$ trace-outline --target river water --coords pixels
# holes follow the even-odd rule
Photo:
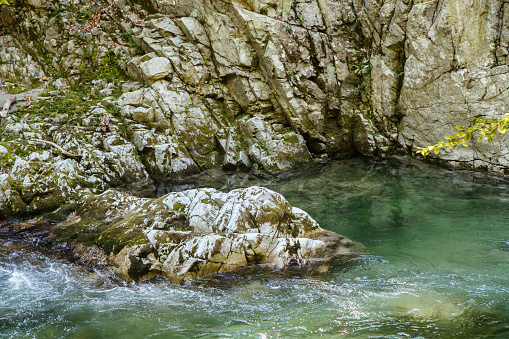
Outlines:
[[[129,285],[113,282],[99,273],[75,266],[62,258],[36,251],[28,241],[0,240],[0,338],[358,338],[480,338],[509,338],[509,191],[507,182],[472,174],[452,172],[418,163],[371,162],[362,158],[306,168],[274,179],[242,175],[186,183],[181,187],[206,185],[226,189],[254,184],[262,184],[285,195],[292,205],[306,210],[325,228],[338,232],[364,244],[366,251],[359,263],[348,269],[336,268],[325,277],[284,276],[284,274],[261,272],[245,277],[238,275],[179,286],[164,280]]]

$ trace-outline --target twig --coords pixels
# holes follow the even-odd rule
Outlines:
[[[6,118],[9,112],[10,107],[16,100],[16,96],[12,96],[8,99],[7,99],[4,105],[3,109],[0,113],[0,117],[2,118]]]
[[[23,106],[28,107],[31,105],[32,101],[32,96],[28,96],[28,103],[23,104],[25,105]]]
[[[66,156],[71,157],[81,158],[83,156],[79,155],[76,155],[65,150],[60,146],[53,142],[45,140],[37,139],[32,139],[32,141],[46,143],[58,149],[62,152],[62,154]]]

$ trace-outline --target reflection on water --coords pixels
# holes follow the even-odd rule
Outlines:
[[[363,243],[368,250],[363,263],[350,270],[336,270],[330,276],[320,279],[286,276],[261,272],[243,278],[234,274],[229,277],[229,283],[216,279],[177,287],[164,280],[126,286],[109,280],[99,274],[32,250],[26,242],[0,240],[0,337],[75,338],[335,338],[412,338],[449,337],[472,338],[509,337],[509,192],[505,182],[490,183],[471,175],[454,173],[417,164],[392,165],[355,159],[303,169],[303,173],[287,173],[287,178],[273,179],[242,175],[195,180],[184,184],[190,187],[206,185],[225,189],[256,184],[262,184],[284,194],[291,203],[307,211],[323,226]]]

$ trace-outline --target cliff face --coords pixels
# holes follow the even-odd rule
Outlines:
[[[402,116],[399,142],[404,146],[424,146],[433,144],[454,132],[456,125],[473,126],[476,117],[501,117],[509,112],[509,68],[507,64],[509,41],[508,3],[504,1],[441,1],[415,3],[407,15],[405,48],[404,53],[404,72],[398,106]],[[445,154],[441,158],[466,167],[484,167],[497,172],[506,174],[508,162],[508,138],[502,135],[492,144],[480,143]]]
[[[39,105],[43,111],[57,111],[57,117],[29,112],[29,120],[13,115],[4,120],[0,158],[4,160],[0,175],[6,192],[21,183],[17,173],[34,172],[30,162],[44,161],[47,168],[60,161],[59,155],[43,156],[41,145],[28,141],[33,138],[51,140],[84,156],[76,169],[78,186],[103,189],[150,176],[155,179],[178,178],[215,167],[230,169],[262,169],[272,172],[286,170],[323,157],[344,158],[357,153],[382,156],[399,149],[410,151],[416,146],[427,146],[453,133],[456,125],[469,126],[477,116],[498,117],[508,112],[508,68],[509,26],[505,1],[407,1],[253,0],[172,0],[92,2],[85,0],[60,1],[10,0],[10,5],[1,7],[2,30],[0,56],[0,77],[9,82],[34,86],[49,77],[43,84],[58,107]],[[508,165],[506,136],[491,144],[482,143],[439,156],[456,163],[504,172]],[[69,106],[69,98],[58,98],[70,86],[79,104]],[[103,115],[111,116],[111,127],[104,133],[99,127]],[[139,83],[129,82],[120,70]]]
[[[220,78],[226,74],[234,77],[231,94],[236,101],[252,108],[261,97],[247,85],[254,77],[242,72],[242,68],[255,66],[261,81],[265,78],[277,105],[270,108],[280,108],[289,126],[305,138],[307,149],[316,154],[322,150],[333,156],[345,155],[355,150],[365,154],[379,154],[387,151],[391,141],[397,141],[400,146],[410,148],[433,144],[454,132],[456,125],[470,126],[478,116],[497,117],[508,113],[507,57],[509,36],[506,1],[316,1],[151,1],[155,9],[168,14],[196,16],[210,42],[211,51],[226,57],[216,59]],[[467,166],[486,167],[494,171],[505,172],[507,164],[507,139],[502,137],[493,144],[475,144],[471,147],[442,155],[442,159]],[[222,50],[226,49],[239,52],[232,58]],[[245,96],[259,99],[248,103]],[[221,71],[222,65],[230,70]]]

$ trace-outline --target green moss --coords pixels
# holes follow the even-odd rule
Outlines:
[[[109,82],[113,82],[128,81],[129,79],[122,70],[119,65],[117,57],[112,51],[108,51],[105,57],[98,61],[97,53],[97,45],[91,44],[84,52],[82,63],[79,67],[81,75],[64,95],[54,97],[50,100],[40,100],[33,102],[29,108],[23,107],[19,110],[19,115],[28,113],[35,116],[45,118],[49,117],[51,118],[64,113],[69,114],[70,117],[75,116],[81,120],[83,115],[93,106],[98,104],[102,97],[98,92],[91,91],[93,86],[92,81],[99,79],[105,79]],[[51,65],[51,61],[54,56],[48,55],[46,59],[43,46],[39,52],[38,46],[34,46],[38,50],[37,55],[45,59],[42,64]],[[49,85],[47,89],[39,95],[43,97],[56,90],[53,85]],[[118,88],[111,94],[117,99],[121,94],[121,86],[117,86]],[[55,75],[58,71],[53,68],[47,67],[46,73]]]
[[[205,204],[215,204],[213,200],[209,199],[202,199],[201,202]]]
[[[26,213],[27,207],[25,203],[21,198],[17,191],[13,191],[8,203],[3,205],[0,211],[0,219],[7,219],[12,217],[16,217],[22,215],[26,217],[27,215]]]
[[[186,208],[186,205],[181,203],[178,203],[178,202],[173,205],[173,210],[180,213],[184,213]]]
[[[108,194],[99,198],[92,194],[74,205],[65,206],[53,214],[48,214],[47,218],[60,220],[65,219],[65,215],[73,212],[73,207],[77,215],[81,217],[80,221],[72,225],[56,227],[53,231],[55,241],[61,243],[69,242],[82,244],[88,246],[96,245],[107,253],[117,253],[127,246],[141,245],[150,243],[142,230],[152,227],[159,229],[171,231],[189,230],[189,222],[186,215],[180,212],[186,208],[184,204],[175,204],[173,211],[169,211],[160,200],[147,201],[141,208],[141,212],[125,218],[122,214],[115,216],[110,213],[112,209],[122,210],[129,201],[124,201],[117,196]],[[154,224],[154,220],[165,220],[164,224],[160,223]],[[186,235],[176,233],[177,240]],[[121,206],[117,206],[120,201]]]
[[[14,86],[10,87],[9,86],[8,93],[11,94],[19,94],[25,91],[26,89],[25,87],[17,85]]]
[[[56,91],[56,88],[51,84],[45,89],[47,90],[45,90],[39,94],[40,97],[44,97],[48,96],[50,92],[55,91]]]
[[[84,225],[83,221],[75,224],[64,226],[56,227],[52,232],[57,243],[68,243],[72,242],[81,244],[89,246],[93,246],[96,242],[97,237],[98,237],[96,229],[88,225]]]
[[[52,100],[39,100],[33,103],[28,108],[24,107],[19,110],[19,115],[27,113],[36,117],[51,118],[63,114],[67,114],[71,117],[76,116],[80,116],[86,113],[90,109],[91,105],[98,102],[100,98],[93,98],[96,100],[84,102],[78,93],[74,92],[70,92],[63,96],[56,97]]]
[[[1,156],[0,157],[0,168],[5,171],[10,170],[15,161],[15,157],[13,154],[9,153],[8,153]]]
[[[39,213],[44,212],[52,211],[58,209],[61,205],[65,204],[66,198],[64,198],[61,191],[57,189],[58,190],[54,190],[52,194],[45,195],[41,196],[35,196],[30,203],[29,208],[35,212]]]
[[[21,142],[15,141],[17,142],[11,141],[1,141],[0,145],[6,148],[10,152],[3,156],[8,158],[6,159],[15,159],[15,156],[24,157],[26,157],[36,150],[34,148],[28,147]]]
[[[61,204],[58,209],[56,209],[50,212],[44,214],[42,218],[53,221],[61,222],[67,219],[67,218],[72,212],[76,211],[79,206],[78,203],[71,203],[67,204]]]
[[[83,217],[80,222],[67,226],[62,226],[55,228],[52,232],[57,242],[62,243],[70,242],[75,243],[79,243],[87,246],[91,246],[95,245],[102,249],[107,253],[112,253],[116,254],[121,251],[124,247],[149,243],[141,228],[136,227],[135,218],[124,219],[114,224],[109,224],[102,218],[88,214],[82,214],[78,212],[77,214]],[[98,214],[103,216],[103,213]]]
[[[294,133],[288,133],[284,135],[284,138],[285,142],[295,144],[299,142],[298,136]]]
[[[145,244],[149,242],[141,228],[137,228],[129,222],[122,221],[122,222],[109,228],[100,234],[95,244],[107,253],[112,253],[116,254],[126,246],[131,246]]]
[[[288,244],[286,248],[286,252],[287,250],[290,255],[295,255],[297,254],[299,249],[301,248],[300,243],[299,241],[296,241],[295,244],[291,245]]]
[[[128,81],[129,79],[122,70],[119,65],[118,60],[116,56],[113,51],[108,51],[106,57],[107,58],[102,59],[98,68],[100,76],[100,78],[105,78],[109,81]]]

